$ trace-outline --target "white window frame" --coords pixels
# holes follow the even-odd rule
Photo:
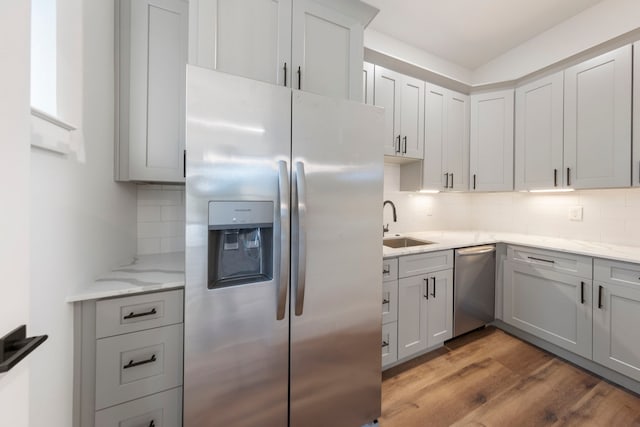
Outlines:
[[[52,70],[53,77],[49,78],[46,74],[39,74],[40,81],[45,83],[38,88],[46,94],[41,99],[42,105],[31,105],[31,115],[32,129],[31,146],[62,154],[66,154],[74,150],[72,146],[76,127],[62,117],[74,116],[68,112],[74,108],[63,108],[74,103],[75,99],[69,99],[64,82],[65,74],[68,78],[70,68],[79,65],[58,60],[64,57],[71,57],[69,50],[77,49],[76,55],[81,53],[75,44],[69,42],[73,40],[73,31],[60,31],[61,28],[66,28],[71,20],[80,26],[81,12],[73,12],[73,8],[82,0],[32,0],[31,36],[37,40],[39,36],[43,38],[53,38],[53,40],[44,40],[39,46],[39,50],[35,50],[31,45],[32,67],[39,67],[31,72],[32,79],[39,76],[33,71]],[[34,14],[34,7],[38,8],[38,1],[42,1],[51,3],[55,3],[55,13],[51,17],[51,10],[46,11],[45,16]],[[33,26],[44,29],[42,33],[38,34]],[[37,85],[31,84],[32,89],[38,89]],[[34,101],[33,94],[30,101]]]

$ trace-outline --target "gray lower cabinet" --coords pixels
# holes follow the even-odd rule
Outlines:
[[[382,291],[382,338],[381,342],[382,360],[382,367],[384,368],[397,361],[397,335],[398,331],[397,327],[398,305],[398,258],[392,258],[383,260],[382,273],[383,278]]]
[[[603,259],[593,259],[579,255],[509,245],[507,259],[504,263],[503,302],[503,320],[508,324],[624,375],[636,381],[640,381],[640,342],[636,326],[640,324],[640,265]]]
[[[593,360],[609,368],[632,378],[640,382],[640,341],[637,328],[640,323],[640,265],[597,259],[594,261],[593,316]]]
[[[183,332],[183,289],[141,294],[131,296],[78,302],[75,306],[74,323],[75,327],[74,420],[75,427],[127,427],[150,426],[177,427],[182,425]]]
[[[505,322],[529,333],[589,359],[591,358],[592,338],[592,325],[591,312],[592,306],[591,291],[592,283],[590,279],[582,278],[531,265],[505,260],[504,272],[505,288],[504,286],[503,314]]]
[[[102,410],[96,412],[95,420],[96,426],[105,427],[146,427],[150,426],[159,427],[177,427],[182,426],[182,388],[178,387],[173,389]]]
[[[397,322],[393,322],[382,325],[382,366],[383,368],[391,364],[396,361],[398,357],[397,352]]]
[[[398,315],[398,359],[403,359],[443,343],[447,339],[452,338],[453,310],[453,250],[436,252],[405,256],[399,258]],[[407,276],[417,271],[423,272],[422,274]]]

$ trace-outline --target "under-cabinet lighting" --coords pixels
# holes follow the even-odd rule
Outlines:
[[[439,190],[421,190],[418,192],[425,194],[436,194],[440,192]]]
[[[572,188],[566,188],[564,189],[545,189],[533,190],[529,190],[530,193],[552,193],[571,192],[576,190]]]

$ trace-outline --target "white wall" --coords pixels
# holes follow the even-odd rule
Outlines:
[[[471,84],[472,74],[470,70],[403,42],[371,29],[366,29],[364,35],[364,47],[383,54],[392,58],[398,59],[404,62],[438,74],[451,79],[468,85]]]
[[[136,249],[136,187],[132,184],[114,183],[113,178],[114,108],[114,7],[113,1],[82,1],[80,11],[82,18],[81,33],[75,35],[77,41],[82,39],[80,69],[76,71],[74,82],[81,90],[81,120],[75,123],[83,134],[76,152],[64,156],[32,148],[31,159],[31,295],[30,322],[34,333],[49,333],[49,339],[40,351],[33,355],[30,394],[30,426],[68,427],[72,425],[73,338],[72,307],[64,298],[75,289],[133,256]],[[16,179],[3,181],[12,187]]]
[[[494,193],[470,195],[472,212],[471,225],[474,229],[523,233],[634,246],[640,246],[640,189],[618,189],[614,190],[585,190],[568,193],[547,194],[535,193]],[[568,220],[569,208],[583,206],[583,221],[577,222]]]
[[[2,276],[0,283],[0,337],[22,324],[27,324],[27,333],[32,333],[34,329],[28,318],[29,294],[29,143],[30,134],[29,91],[29,1],[1,0],[0,5],[0,95],[0,145],[2,152],[0,159],[0,171],[2,210],[0,216],[0,269]],[[29,382],[31,360],[40,348],[6,374],[0,374],[0,422],[1,426],[24,427],[28,426]]]
[[[515,80],[624,34],[640,28],[640,6],[637,0],[603,0],[590,8],[531,39],[474,70],[470,70],[403,42],[371,29],[365,29],[364,46],[372,50],[470,86],[476,86]]]
[[[486,84],[516,79],[574,55],[640,27],[640,5],[637,0],[604,0],[579,14],[546,31],[473,71],[472,80],[474,85]]]

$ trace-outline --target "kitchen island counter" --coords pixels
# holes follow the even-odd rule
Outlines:
[[[185,283],[184,267],[185,263],[184,252],[144,255],[136,255],[130,263],[115,268],[110,272],[99,277],[85,286],[80,288],[67,297],[66,301],[71,303],[75,302],[126,295],[177,288],[183,288]]]

